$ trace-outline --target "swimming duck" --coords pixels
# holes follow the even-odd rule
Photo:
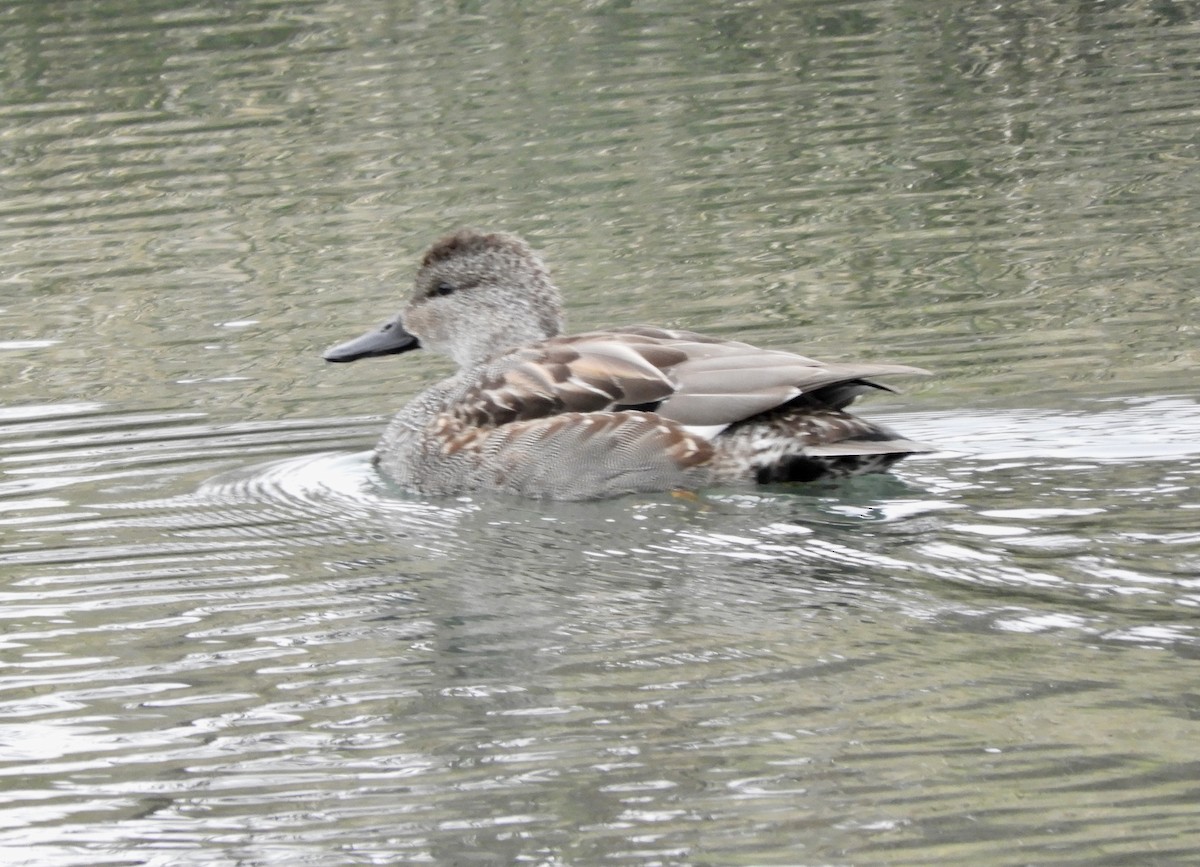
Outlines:
[[[432,495],[497,492],[537,498],[577,500],[712,486],[802,482],[884,471],[904,456],[933,450],[844,411],[860,393],[890,389],[868,377],[927,373],[919,368],[893,364],[831,363],[682,330],[633,325],[565,336],[561,297],[545,265],[524,240],[510,234],[462,230],[438,240],[423,256],[410,297],[397,319],[323,353],[328,362],[344,362],[424,348],[453,358],[459,371],[413,398],[391,421],[378,443],[374,460],[383,473],[411,492]]]

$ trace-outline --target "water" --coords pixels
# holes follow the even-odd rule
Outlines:
[[[1195,134],[1196,8],[1186,3],[1046,4],[765,3],[559,4],[218,3],[0,3],[0,860],[10,865],[585,864],[1170,864],[1196,861],[1200,634],[1200,406],[1196,401],[1199,180]],[[895,475],[808,488],[634,497],[588,504],[416,499],[372,473],[366,455],[390,410],[448,369],[430,357],[323,366],[318,352],[393,313],[416,256],[439,232],[463,223],[520,231],[548,255],[578,328],[642,321],[695,328],[818,356],[918,363],[938,374],[861,411],[944,451],[906,461]]]

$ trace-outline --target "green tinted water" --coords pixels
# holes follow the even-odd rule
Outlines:
[[[1195,225],[1200,225],[1194,97],[1199,25],[1189,4],[667,3],[663,4],[121,3],[0,3],[0,773],[0,842],[6,863],[38,865],[388,863],[681,864],[1184,863],[1200,851],[1195,814],[1200,568]],[[525,233],[554,266],[576,328],[643,322],[685,326],[818,356],[918,363],[938,375],[861,412],[946,449],[886,477],[802,492],[716,493],[694,502],[659,496],[571,506],[410,499],[379,484],[364,457],[392,409],[448,367],[413,355],[345,368],[322,365],[319,350],[393,313],[418,254],[438,233],[464,223]]]

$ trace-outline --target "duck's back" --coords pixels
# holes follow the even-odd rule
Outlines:
[[[513,350],[459,374],[416,398],[389,426],[377,453],[381,468],[401,485],[427,494],[453,494],[484,489],[554,499],[582,499],[710,485],[797,481],[883,470],[905,455],[929,449],[843,411],[860,392],[886,388],[868,377],[925,372],[903,365],[827,364],[797,355],[686,332],[639,326],[553,338]]]

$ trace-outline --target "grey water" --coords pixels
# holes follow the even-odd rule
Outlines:
[[[1200,861],[1200,314],[1199,8],[1192,2],[516,2],[0,0],[0,862],[9,865],[535,864],[539,865],[1172,864]],[[936,373],[859,410],[941,450],[883,475],[837,484],[638,497],[567,505],[476,497],[428,501],[391,488],[372,471],[368,452],[391,411],[450,368],[422,355],[324,366],[319,351],[395,313],[419,253],[440,233],[464,224],[520,232],[545,254],[566,294],[574,329],[644,322],[686,327],[824,358],[915,363]]]

